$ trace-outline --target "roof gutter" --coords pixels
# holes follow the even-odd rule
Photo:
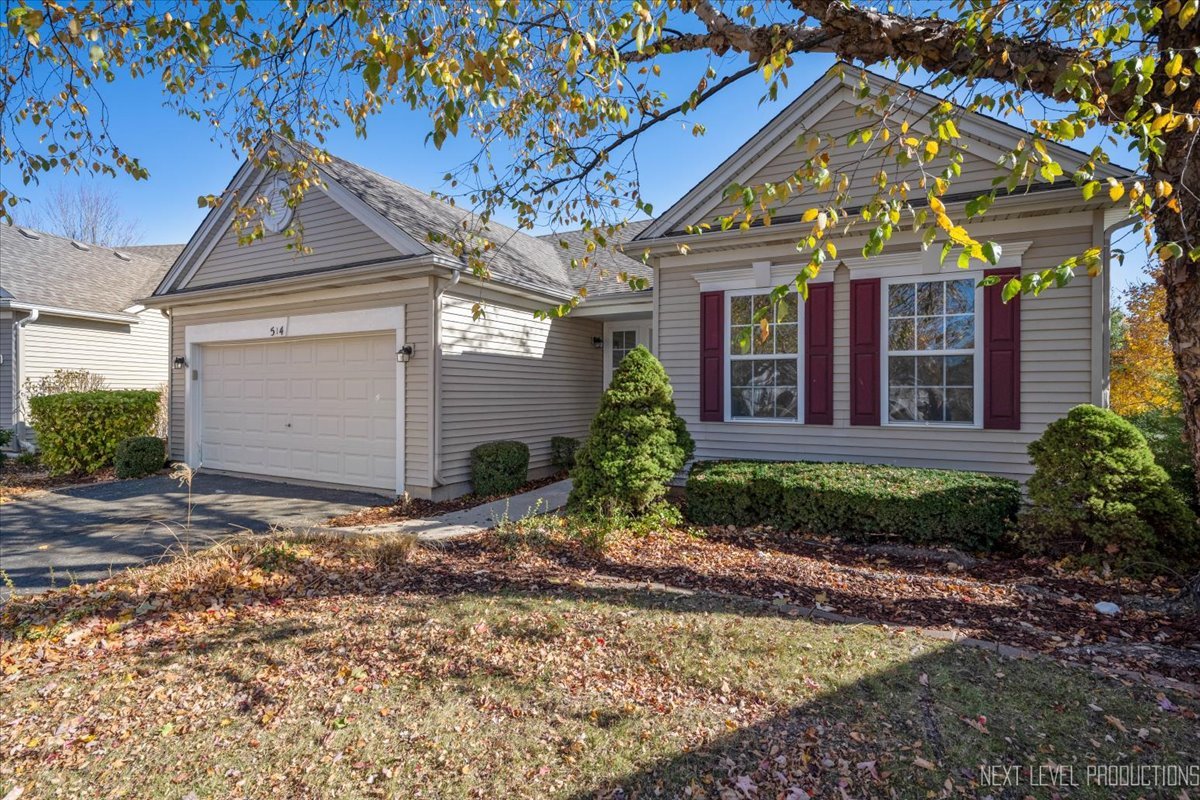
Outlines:
[[[1102,327],[1100,334],[1103,341],[1108,341],[1108,346],[1101,348],[1101,358],[1103,382],[1102,391],[1103,407],[1108,408],[1110,400],[1112,346],[1110,337],[1111,333],[1112,300],[1111,296],[1112,258],[1112,243],[1114,235],[1120,230],[1136,223],[1139,219],[1135,217],[1126,217],[1108,226],[1103,230],[1102,247],[1103,268],[1101,273],[1104,312],[1098,322]]]
[[[433,376],[431,391],[431,426],[432,430],[431,465],[431,476],[432,488],[443,486],[446,482],[441,473],[441,460],[442,442],[441,431],[442,423],[441,400],[442,368],[442,301],[445,293],[461,281],[461,270],[454,269],[448,282],[439,288],[435,293],[433,307],[433,341],[432,364]]]
[[[40,315],[38,308],[30,308],[27,316],[12,323],[11,350],[11,363],[10,367],[12,398],[12,413],[13,443],[18,453],[22,448],[18,421],[19,409],[19,376],[17,372],[19,347],[18,341],[19,331],[28,325],[37,321]]]
[[[16,311],[23,311],[35,315],[40,312],[48,315],[78,318],[83,319],[124,324],[136,324],[141,321],[133,314],[119,313],[96,312],[15,301],[6,299],[0,301],[0,308],[7,308]]]

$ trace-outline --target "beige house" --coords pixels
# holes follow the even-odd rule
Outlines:
[[[10,447],[29,445],[32,439],[22,395],[27,382],[35,382],[59,369],[84,370],[103,376],[109,388],[157,389],[167,383],[169,372],[167,320],[158,309],[150,309],[139,302],[156,287],[182,245],[133,246],[115,249],[71,240],[23,227],[0,225],[0,427],[16,430],[17,437]]]
[[[548,473],[551,436],[584,436],[611,367],[634,345],[649,345],[670,372],[680,410],[697,441],[697,457],[847,460],[981,470],[1023,478],[1030,470],[1024,448],[1050,423],[1078,403],[1107,401],[1107,281],[1081,279],[1036,299],[1000,304],[997,290],[976,288],[985,272],[944,267],[905,233],[897,233],[883,255],[867,260],[846,255],[814,280],[808,302],[790,299],[777,308],[767,343],[746,335],[750,315],[770,289],[796,275],[794,239],[802,225],[783,208],[771,226],[695,236],[683,228],[723,213],[723,187],[786,178],[804,158],[793,144],[801,131],[843,135],[864,123],[851,87],[830,76],[821,79],[658,219],[630,226],[623,253],[602,253],[602,271],[570,269],[583,235],[532,237],[477,219],[430,196],[336,157],[321,169],[324,187],[310,191],[294,213],[282,202],[279,179],[244,165],[226,192],[272,196],[264,240],[239,246],[227,206],[212,211],[146,304],[170,315],[172,456],[213,470],[444,498],[469,490],[469,450],[486,440],[519,439],[530,445],[532,473]],[[1090,247],[1103,247],[1113,215],[1098,203],[1083,203],[1074,185],[1063,181],[1001,198],[972,232],[1003,244],[1002,274],[1041,269]],[[962,122],[964,163],[949,212],[962,217],[962,201],[991,186],[997,156],[1022,132],[979,115]],[[466,226],[488,240],[489,280],[479,280],[437,235]],[[588,298],[567,316],[546,318],[536,313],[572,297],[584,285]],[[935,99],[917,94],[902,112],[920,127]],[[306,256],[288,248],[283,233],[295,221],[302,226]],[[611,274],[620,270],[646,278],[653,288],[634,292]],[[840,252],[854,255],[863,242],[843,239]],[[1083,156],[1062,148],[1055,155],[1068,164]],[[1100,175],[1126,179],[1128,173],[1104,166]],[[897,90],[874,77],[876,93]]]

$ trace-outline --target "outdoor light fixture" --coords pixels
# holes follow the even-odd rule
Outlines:
[[[405,344],[396,352],[397,361],[401,363],[407,363],[413,357],[415,350],[414,345],[410,344]]]
[[[186,358],[183,356],[179,356],[174,358],[173,363],[174,368],[179,369],[186,368],[188,365]]]
[[[604,339],[601,337],[593,337],[592,342],[594,348],[599,349],[603,349],[604,345]]]

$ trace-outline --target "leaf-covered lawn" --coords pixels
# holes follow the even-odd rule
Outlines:
[[[820,539],[756,530],[715,528],[687,530],[664,528],[644,536],[616,537],[602,553],[580,546],[569,521],[552,515],[510,524],[501,535],[527,559],[634,580],[790,602],[875,621],[959,631],[971,637],[1043,652],[1056,658],[1108,669],[1147,671],[1200,685],[1200,597],[1190,597],[1184,580],[1161,578],[1148,581],[1063,570],[1045,558],[975,558],[964,554],[900,547],[869,547],[826,537]],[[1121,613],[1110,617],[1096,610],[1098,601],[1116,601]]]
[[[1046,789],[995,790],[978,787],[981,765],[1068,764],[1081,785],[1088,764],[1195,764],[1200,755],[1195,701],[1044,662],[1022,662],[879,627],[820,625],[789,616],[762,602],[586,587],[586,573],[544,568],[486,536],[473,547],[409,551],[405,544],[367,539],[280,538],[222,546],[207,554],[123,575],[97,587],[17,600],[4,611],[0,727],[0,798],[20,787],[24,797],[282,798],[329,797],[832,797],[1023,796],[1049,796]],[[1080,785],[1066,796],[1112,797],[1110,789]]]

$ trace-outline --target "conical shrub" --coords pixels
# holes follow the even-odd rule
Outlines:
[[[669,379],[663,366],[645,347],[639,346],[627,354],[616,371],[592,422],[588,438],[576,453],[576,464],[571,473],[573,487],[568,503],[569,510],[608,514],[640,514],[665,494],[667,485],[693,454],[694,444],[683,420],[677,415]]]

